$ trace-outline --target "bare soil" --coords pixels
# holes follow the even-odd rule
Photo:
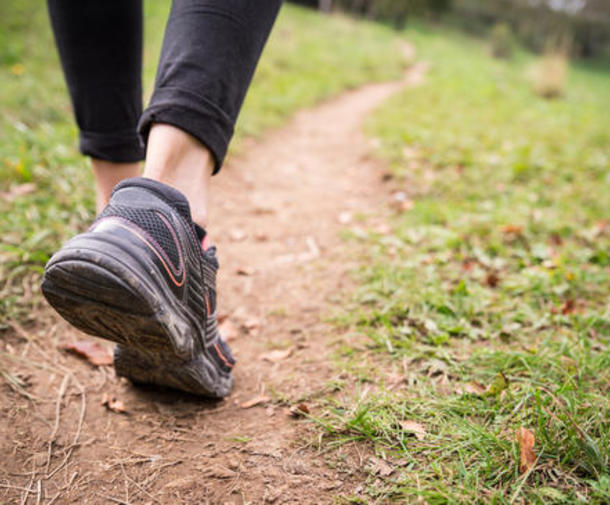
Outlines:
[[[289,415],[289,408],[304,401],[315,413],[315,398],[324,392],[335,371],[330,356],[339,336],[324,320],[340,300],[339,296],[351,283],[348,272],[354,265],[358,247],[341,240],[338,233],[359,213],[375,217],[387,212],[388,189],[383,181],[383,168],[370,157],[371,143],[360,131],[366,115],[401,86],[418,83],[424,69],[416,64],[403,81],[364,86],[296,116],[287,126],[259,140],[250,140],[214,180],[211,226],[212,238],[218,247],[221,266],[219,284],[220,306],[227,316],[223,325],[238,360],[234,393],[224,401],[212,402],[172,391],[138,387],[116,377],[112,367],[96,367],[61,349],[65,344],[86,338],[50,311],[41,314],[36,328],[15,328],[0,337],[0,371],[7,370],[0,392],[0,502],[8,504],[264,504],[327,504],[357,491],[362,482],[363,457],[355,451],[330,455],[319,452],[311,422]],[[105,394],[122,402],[128,413],[114,413],[101,404]],[[329,457],[337,462],[331,469]]]

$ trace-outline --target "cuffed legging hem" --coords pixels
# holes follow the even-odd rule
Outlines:
[[[214,175],[218,172],[223,163],[234,128],[231,120],[227,117],[212,103],[187,91],[174,88],[160,88],[155,91],[149,106],[142,115],[138,126],[138,130],[142,139],[146,145],[150,129],[153,123],[161,123],[170,124],[179,128],[193,136],[210,150],[215,160]]]
[[[98,159],[119,163],[129,163],[141,161],[145,158],[145,152],[144,147],[139,137],[135,132],[99,133],[80,131],[79,146],[82,154]]]

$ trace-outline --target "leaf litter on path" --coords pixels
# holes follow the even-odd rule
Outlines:
[[[426,437],[427,433],[425,427],[421,424],[415,421],[409,420],[398,421],[402,430],[409,434],[414,435],[418,440],[422,440]]]
[[[218,328],[219,332],[223,339],[227,342],[234,340],[238,336],[238,332],[237,328],[230,319],[226,318],[219,324]]]
[[[271,397],[267,395],[260,395],[255,397],[254,397],[244,402],[240,403],[240,407],[244,409],[248,409],[253,407],[256,406],[267,403],[271,401]]]
[[[291,406],[289,410],[289,412],[291,416],[296,418],[303,417],[310,414],[310,410],[307,404],[305,403],[299,403],[299,404]]]
[[[529,429],[520,427],[515,436],[520,447],[520,453],[519,470],[521,474],[525,473],[532,467],[536,460],[536,456],[533,450],[535,443],[535,436]]]
[[[127,414],[127,410],[125,406],[123,401],[117,398],[106,393],[104,393],[101,404],[107,408],[107,410],[117,413],[122,414]]]
[[[82,340],[67,344],[62,348],[65,350],[88,360],[93,366],[108,366],[113,364],[113,356],[110,350],[105,346],[93,340]]]
[[[291,348],[287,349],[278,349],[270,351],[266,353],[263,353],[260,357],[263,361],[267,361],[269,362],[276,363],[285,359],[289,357],[292,353],[292,349]]]

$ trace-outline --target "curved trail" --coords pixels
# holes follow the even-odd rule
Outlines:
[[[331,470],[306,444],[307,424],[289,417],[287,404],[313,400],[332,376],[331,345],[336,338],[321,319],[332,311],[333,295],[349,284],[350,248],[338,236],[349,213],[378,213],[384,206],[385,195],[379,166],[370,156],[370,143],[361,132],[363,120],[372,110],[401,87],[418,83],[425,68],[416,64],[401,82],[368,85],[296,115],[288,125],[258,141],[249,141],[214,180],[210,238],[218,245],[220,262],[219,305],[237,331],[229,339],[238,361],[234,394],[227,400],[213,404],[175,393],[135,388],[115,378],[110,369],[95,369],[56,348],[79,337],[67,324],[53,318],[53,326],[40,329],[21,353],[33,366],[28,369],[32,400],[7,390],[1,393],[4,420],[0,421],[1,451],[6,463],[0,466],[0,501],[15,503],[91,503],[162,504],[330,503],[335,495],[348,494],[358,485],[356,476]],[[124,402],[130,415],[110,413],[101,405],[103,394],[115,396]],[[269,399],[249,408],[243,407],[258,397]],[[84,415],[81,431],[76,433],[80,415]],[[84,413],[80,401],[87,401]]]

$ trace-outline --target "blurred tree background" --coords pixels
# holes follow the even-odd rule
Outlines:
[[[610,2],[605,0],[401,0],[295,0],[296,3],[324,10],[338,9],[372,19],[389,23],[400,30],[413,18],[426,18],[458,27],[478,35],[488,35],[496,26],[500,26],[532,50],[541,52],[551,49],[560,49],[578,57],[594,57],[606,54],[610,48]]]

